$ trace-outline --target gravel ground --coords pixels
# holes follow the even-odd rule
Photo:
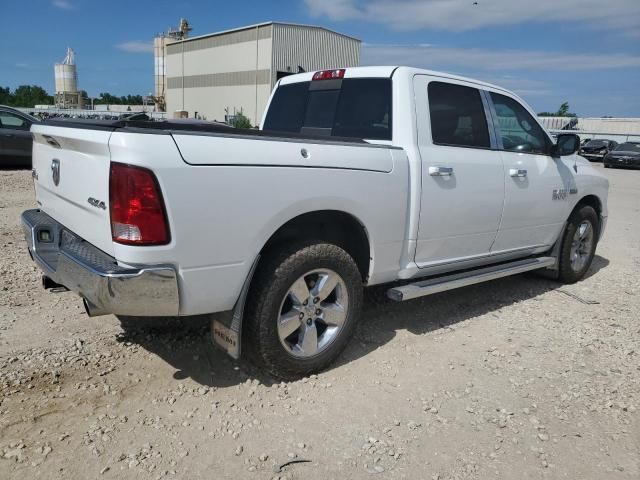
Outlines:
[[[337,364],[327,372],[291,383],[279,383],[244,364],[237,364],[210,346],[205,320],[179,321],[153,329],[124,328],[115,316],[88,318],[74,293],[52,294],[40,289],[39,273],[27,255],[19,222],[19,212],[35,205],[29,171],[0,171],[0,441],[0,479],[47,478],[160,478],[336,479],[385,478],[478,479],[495,478],[640,479],[640,267],[640,171],[603,170],[611,179],[609,226],[588,278],[573,286],[563,286],[531,274],[508,278],[401,304],[380,302],[380,292],[367,293],[368,307],[354,339]]]

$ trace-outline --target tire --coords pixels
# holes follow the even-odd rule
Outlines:
[[[562,247],[560,251],[558,280],[563,283],[574,283],[582,279],[590,268],[595,252],[599,235],[599,221],[597,213],[590,205],[578,205],[569,218],[562,241]]]
[[[604,163],[604,168],[610,168],[610,164]]]
[[[276,377],[287,380],[299,378],[324,369],[336,359],[350,340],[361,311],[363,291],[361,275],[352,257],[337,245],[319,242],[309,242],[275,250],[268,254],[256,272],[247,300],[243,340],[250,359]]]

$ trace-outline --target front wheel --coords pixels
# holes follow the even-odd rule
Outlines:
[[[570,216],[563,238],[559,261],[559,280],[564,283],[574,283],[582,279],[591,265],[594,256],[599,235],[599,222],[597,213],[591,206],[583,205],[577,208]]]
[[[360,273],[352,257],[344,250],[333,244],[315,242],[281,249],[268,255],[264,263],[259,267],[247,300],[246,315],[247,328],[245,340],[247,350],[254,361],[279,378],[292,379],[325,369],[342,352],[352,335],[362,304],[362,281]]]

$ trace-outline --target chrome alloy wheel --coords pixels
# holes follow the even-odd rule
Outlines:
[[[327,269],[315,269],[303,275],[291,285],[280,306],[277,328],[280,342],[290,355],[299,358],[306,358],[314,356],[325,350],[338,336],[347,318],[349,302],[347,288],[343,279],[334,271]]]
[[[589,220],[583,220],[577,228],[572,240],[570,254],[570,261],[571,267],[574,272],[579,272],[586,266],[589,260],[592,250],[594,238],[594,228]]]

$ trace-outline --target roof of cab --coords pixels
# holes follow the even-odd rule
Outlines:
[[[344,78],[370,78],[374,77],[389,78],[395,75],[404,75],[411,76],[419,74],[466,82],[511,93],[513,93],[499,86],[478,80],[443,72],[404,66],[368,66],[364,67],[346,67]],[[315,71],[311,71],[284,77],[280,81],[280,85],[284,85],[292,83],[311,81]]]

